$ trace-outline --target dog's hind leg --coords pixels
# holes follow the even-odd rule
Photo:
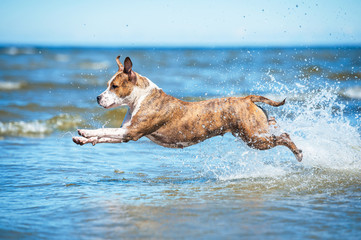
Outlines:
[[[299,162],[302,161],[303,156],[302,151],[303,150],[298,149],[287,133],[283,133],[279,136],[274,136],[275,140],[274,141],[275,146],[280,145],[282,145],[288,147],[294,154],[296,158]],[[268,119],[268,123],[271,128],[274,131],[279,128],[279,127],[274,117],[271,117]]]
[[[280,145],[282,145],[288,147],[293,153],[298,161],[301,162],[303,157],[302,150],[298,149],[294,143],[291,139],[288,133],[283,133],[279,136],[275,136],[275,142],[274,140],[275,146]]]
[[[252,136],[251,138],[247,139],[243,138],[249,147],[254,148],[260,150],[266,150],[280,145],[288,147],[293,153],[298,161],[301,162],[303,157],[302,150],[298,149],[287,133],[284,133],[278,136],[274,135],[266,134],[262,136]]]

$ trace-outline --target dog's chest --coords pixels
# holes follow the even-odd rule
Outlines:
[[[155,132],[153,133],[145,136],[153,142],[164,147],[173,148],[182,148],[190,146],[195,144],[199,142],[185,141],[180,139],[172,138],[168,135],[163,134],[158,132]]]

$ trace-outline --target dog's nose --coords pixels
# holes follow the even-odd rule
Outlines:
[[[101,97],[99,96],[97,96],[97,99],[98,105],[101,99]]]

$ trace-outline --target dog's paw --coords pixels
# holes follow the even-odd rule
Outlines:
[[[301,151],[300,149],[296,155],[295,155],[297,160],[300,162],[302,161],[303,157],[302,149]]]
[[[97,138],[93,137],[92,138],[78,137],[73,137],[72,139],[74,143],[78,144],[79,145],[83,145],[88,143],[92,143],[93,147],[98,141],[97,142]]]
[[[83,137],[73,137],[72,139],[74,143],[75,143],[79,145],[83,145],[87,143],[87,139]]]
[[[78,134],[83,137],[88,138],[93,137],[94,134],[91,133],[95,130],[78,129]]]

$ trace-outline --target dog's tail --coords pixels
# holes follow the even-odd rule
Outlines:
[[[286,99],[282,100],[284,101],[278,102],[274,101],[269,99],[262,96],[251,95],[246,97],[249,99],[254,103],[255,102],[262,102],[275,107],[281,106],[285,104]]]

